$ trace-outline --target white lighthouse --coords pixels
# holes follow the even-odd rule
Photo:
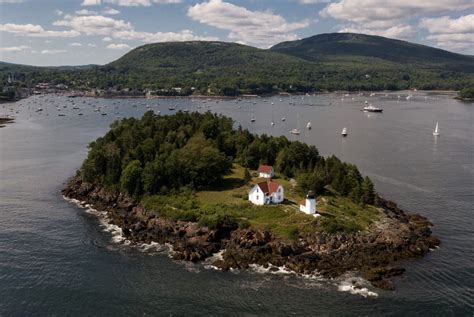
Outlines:
[[[301,201],[300,206],[300,211],[301,211],[308,214],[316,216],[320,216],[316,211],[316,200],[315,195],[313,191],[309,191],[305,199],[306,200]]]

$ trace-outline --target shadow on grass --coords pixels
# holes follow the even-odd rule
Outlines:
[[[230,177],[230,178],[223,179],[222,181],[212,186],[205,187],[200,190],[209,191],[226,191],[236,189],[241,187],[245,185],[245,181],[243,179],[239,178],[234,178]]]

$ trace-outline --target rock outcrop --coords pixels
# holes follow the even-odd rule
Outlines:
[[[74,177],[62,192],[67,197],[84,201],[100,210],[106,211],[110,222],[122,228],[123,235],[133,243],[170,243],[173,247],[173,258],[196,262],[204,260],[220,250],[225,249],[221,259],[215,261],[214,265],[222,270],[249,268],[250,264],[284,266],[288,269],[300,274],[311,274],[316,271],[323,276],[336,277],[348,271],[358,271],[376,287],[387,289],[393,288],[390,278],[404,273],[404,269],[396,266],[397,261],[408,258],[421,257],[441,242],[432,236],[429,221],[420,215],[408,215],[391,202],[379,198],[379,205],[384,215],[383,220],[373,225],[367,232],[330,234],[323,232],[315,232],[301,237],[296,241],[290,242],[281,240],[268,231],[257,231],[250,229],[220,228],[212,230],[192,222],[177,221],[161,218],[149,212],[128,197],[116,191],[108,191],[99,186],[84,182],[78,177]]]

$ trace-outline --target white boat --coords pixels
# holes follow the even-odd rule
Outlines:
[[[367,112],[382,112],[383,110],[382,108],[374,107],[371,103],[369,106],[365,106],[362,111]]]
[[[348,133],[347,134],[347,129],[348,128],[344,127],[341,133],[342,136],[345,137],[346,137]]]
[[[297,128],[295,128],[291,130],[290,131],[291,134],[299,135],[300,134],[299,125],[299,113],[297,113]]]
[[[433,134],[434,136],[438,136],[440,135],[439,130],[438,121],[436,124],[435,131],[434,129]]]
[[[281,121],[286,121],[286,118],[284,117],[282,117]]]
[[[275,124],[273,120],[271,123],[271,126],[274,126]]]
[[[251,119],[251,122],[255,122],[256,120],[253,116]]]
[[[311,130],[312,127],[311,122],[308,122],[306,126],[307,129],[310,130]]]

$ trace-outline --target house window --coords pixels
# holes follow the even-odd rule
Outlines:
[[[278,199],[281,200],[281,195],[280,196],[279,194]]]
[[[259,199],[259,195],[257,195],[256,197],[257,201]]]
[[[279,187],[278,192],[281,192],[281,188],[280,189]]]

